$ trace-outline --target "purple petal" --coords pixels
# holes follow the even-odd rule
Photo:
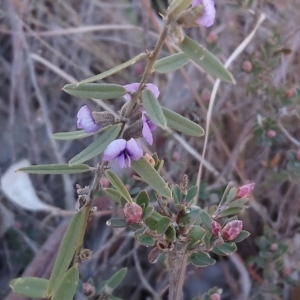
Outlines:
[[[202,4],[202,0],[192,0],[192,2],[191,6],[194,7],[198,5],[201,5]]]
[[[140,83],[130,83],[132,84],[128,84],[123,86],[126,90],[127,92],[134,93],[138,90]],[[124,97],[128,102],[131,98],[130,94],[127,94]]]
[[[153,143],[153,138],[152,133],[146,121],[145,123],[144,121],[143,125],[142,134],[143,136],[150,145],[154,144]]]
[[[134,160],[139,160],[143,155],[143,150],[132,137],[126,144],[126,149],[129,156]],[[129,162],[130,164],[130,159]]]
[[[129,155],[127,154],[126,153],[125,164],[126,166],[131,167],[131,159]]]
[[[194,2],[199,4],[196,5],[202,4],[203,6],[203,13],[201,17],[196,20],[197,24],[207,27],[210,27],[214,23],[216,11],[215,9],[214,2],[213,0],[201,0],[202,3],[197,3],[201,1],[200,0],[196,1],[197,0],[194,0],[192,6],[193,6]]]
[[[124,168],[125,166],[125,155],[126,154],[122,153],[118,156],[118,161],[120,168]]]
[[[157,128],[156,124],[155,124],[149,119],[146,121],[148,126],[149,126],[150,130],[153,131]]]
[[[120,156],[125,149],[126,147],[126,140],[122,139],[117,139],[109,144],[107,147],[104,152],[103,160],[107,161],[111,161]]]
[[[80,129],[84,129],[85,132],[88,133],[94,132],[98,130],[100,127],[100,125],[96,124],[92,116],[91,111],[86,104],[85,106],[81,107],[77,114],[77,127]]]
[[[147,84],[146,85],[146,89],[149,90],[154,94],[155,98],[159,98],[158,97],[160,93],[158,88],[155,84],[149,83]]]

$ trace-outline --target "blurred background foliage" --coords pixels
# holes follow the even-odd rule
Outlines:
[[[222,83],[213,112],[206,160],[199,199],[202,206],[215,203],[230,180],[238,186],[248,182],[256,182],[255,189],[248,208],[239,215],[251,236],[238,245],[238,252],[225,259],[218,256],[216,265],[203,269],[189,267],[185,287],[185,299],[190,299],[215,286],[223,289],[222,299],[299,299],[300,241],[299,229],[300,177],[300,129],[299,83],[300,37],[299,30],[300,4],[298,0],[225,0],[216,2],[217,20],[211,28],[195,28],[187,30],[190,36],[204,45],[224,62],[251,31],[259,14],[263,13],[267,16],[251,43],[235,62],[231,70],[237,82],[235,86]],[[50,140],[51,133],[76,130],[76,111],[86,103],[95,110],[100,109],[96,102],[71,97],[60,90],[63,86],[107,70],[154,46],[162,21],[160,15],[166,5],[163,1],[133,0],[123,1],[79,0],[3,0],[0,10],[0,122],[2,130],[0,137],[0,166],[2,175],[13,164],[24,158],[35,164],[66,162],[90,143],[89,139],[62,142]],[[96,286],[123,267],[128,267],[128,275],[115,293],[124,299],[150,299],[167,297],[164,291],[167,281],[163,258],[156,265],[150,265],[147,258],[150,249],[141,248],[135,243],[131,232],[107,227],[105,223],[109,216],[120,216],[120,210],[101,192],[94,203],[99,210],[90,223],[84,244],[93,251],[93,258],[81,266],[81,280],[86,283],[91,277]],[[68,223],[67,213],[36,212],[33,203],[32,210],[25,210],[11,201],[2,187],[0,209],[0,297],[8,300],[25,299],[9,292],[8,281],[20,275],[48,277],[60,241]],[[154,74],[152,80],[161,90],[160,102],[205,127],[206,113],[214,80],[190,63],[182,69],[167,75]],[[165,162],[164,179],[177,184],[185,173],[195,182],[204,140],[156,130],[154,143],[149,152],[156,151]],[[56,175],[37,175],[29,177],[40,200],[55,207],[71,209],[76,197],[74,184],[89,185],[92,175],[88,173],[63,178]],[[139,80],[145,65],[144,60],[106,79],[107,83],[125,84]],[[144,186],[133,179],[131,174],[125,172],[120,174],[133,195],[137,194]],[[117,99],[103,104],[109,109],[119,110],[124,100]],[[167,44],[160,55],[168,55],[172,48]],[[76,299],[87,299],[79,289]]]

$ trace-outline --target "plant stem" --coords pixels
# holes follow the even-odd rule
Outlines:
[[[141,79],[139,87],[133,98],[129,101],[125,115],[125,117],[129,117],[132,111],[140,96],[144,86],[147,82],[152,72],[153,66],[157,59],[159,53],[163,45],[165,40],[167,37],[167,30],[168,28],[167,19],[160,34],[156,44],[152,52],[150,52],[148,57],[148,61]]]

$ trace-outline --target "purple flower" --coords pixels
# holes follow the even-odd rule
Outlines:
[[[84,105],[86,106],[81,107],[77,114],[77,126],[79,129],[83,129],[86,133],[90,133],[95,132],[100,128],[100,125],[95,123],[95,121],[92,116],[92,112],[91,111],[87,105]]]
[[[132,137],[129,141],[127,141],[123,139],[118,139],[110,143],[104,152],[104,157],[102,158],[106,161],[111,161],[117,158],[118,158],[118,162],[121,169],[127,166],[131,167],[131,159],[135,160],[136,161],[140,159],[143,155],[143,151],[142,149]]]
[[[137,92],[137,91],[139,87],[140,83],[133,83],[122,86],[126,89],[127,92],[133,93]],[[157,99],[160,93],[158,88],[155,84],[149,83],[147,84],[146,85],[146,89],[150,90],[154,95]],[[130,94],[127,94],[124,96],[127,101],[131,99],[131,98]]]
[[[196,20],[196,22],[197,24],[202,26],[209,27],[214,24],[215,15],[216,13],[214,5],[214,0],[193,0],[192,3],[192,7],[199,6],[197,5],[202,5],[203,7],[203,9],[202,16]]]
[[[153,131],[156,129],[156,125],[149,119],[146,117],[146,113],[144,112],[142,112],[142,119],[143,123],[142,134],[143,136],[150,145],[152,145],[153,141],[152,132]]]

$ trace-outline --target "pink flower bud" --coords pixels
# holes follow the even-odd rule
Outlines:
[[[103,188],[108,188],[110,184],[109,180],[105,177],[102,177],[100,180],[100,182]]]
[[[267,132],[267,136],[270,138],[272,138],[276,137],[277,134],[276,131],[272,130],[268,130]]]
[[[243,225],[242,221],[238,220],[234,220],[225,225],[225,227],[221,230],[221,234],[224,240],[225,241],[229,241],[235,239],[240,233],[242,229]]]
[[[297,161],[299,161],[300,163],[300,148],[297,152],[296,157]]]
[[[218,38],[218,36],[216,32],[217,31],[212,31],[208,34],[207,38],[207,42],[211,44],[217,43],[216,42]]]
[[[215,236],[219,236],[219,234],[221,231],[221,225],[217,222],[213,220],[212,221],[212,234]]]
[[[142,218],[142,216],[143,212],[142,207],[137,204],[133,202],[132,204],[128,203],[125,204],[124,209],[124,215],[128,222],[129,223],[135,223],[139,222]]]
[[[82,291],[84,295],[89,296],[89,297],[95,295],[95,287],[88,283],[83,283],[82,287]]]
[[[253,67],[252,68],[252,63],[249,61],[244,61],[244,62],[242,67],[245,72],[251,72]]]
[[[278,244],[276,243],[272,243],[274,244],[271,244],[269,249],[270,249],[271,252],[276,252],[278,249]]]
[[[174,152],[172,155],[172,160],[176,162],[179,161],[180,157],[180,154],[178,152]]]
[[[250,183],[245,185],[244,185],[238,188],[237,191],[236,198],[245,198],[249,197],[250,193],[253,191],[255,184],[256,183]]]
[[[295,91],[293,88],[289,88],[288,91],[287,89],[284,95],[286,98],[291,98],[293,95],[294,97]]]
[[[210,300],[221,300],[221,298],[220,294],[216,293],[215,293],[210,296]]]

